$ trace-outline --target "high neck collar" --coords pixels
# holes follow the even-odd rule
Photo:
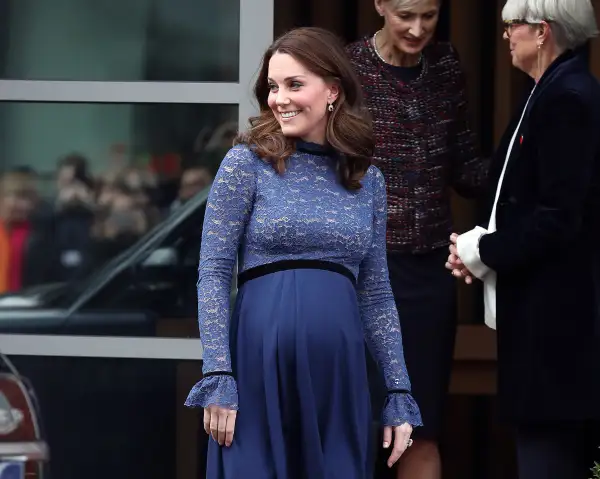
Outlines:
[[[306,153],[318,156],[332,156],[335,154],[335,150],[331,146],[327,145],[323,145],[298,139],[296,142],[296,150],[299,152]]]
[[[546,82],[548,79],[553,77],[556,71],[562,69],[564,64],[576,62],[582,63],[586,63],[585,54],[585,47],[580,47],[573,50],[566,50],[553,60],[546,70],[543,73],[536,83],[538,84]]]

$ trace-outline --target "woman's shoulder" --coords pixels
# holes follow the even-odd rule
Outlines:
[[[452,43],[448,42],[434,42],[426,47],[423,53],[430,65],[430,67],[437,71],[440,71],[445,73],[460,74],[461,70],[461,63],[459,55]]]
[[[577,75],[570,78],[566,77],[561,81],[555,83],[540,93],[533,103],[531,110],[531,116],[545,121],[550,115],[558,118],[567,125],[571,126],[570,122],[575,119],[581,120],[590,119],[600,128],[600,85],[594,76]]]
[[[356,61],[366,57],[369,53],[368,37],[365,36],[345,46],[346,52],[352,61]]]
[[[451,42],[445,41],[436,41],[431,43],[424,49],[423,53],[426,57],[430,59],[452,61],[460,61],[458,53],[456,49]]]
[[[363,186],[370,190],[375,191],[385,186],[385,179],[383,174],[379,168],[374,165],[370,165],[365,174],[362,182]]]
[[[547,101],[555,101],[559,100],[580,102],[591,107],[598,107],[597,103],[600,90],[600,84],[594,75],[588,70],[580,70],[568,72],[557,79],[542,90],[540,97]]]
[[[547,110],[560,112],[561,107],[572,108],[577,108],[583,111],[594,110],[600,110],[600,83],[590,70],[586,58],[580,53],[568,51],[564,54],[546,71],[534,89],[532,99],[532,111],[542,112],[545,116]]]
[[[238,143],[230,148],[224,157],[219,168],[229,169],[234,168],[251,169],[255,168],[257,164],[262,163],[262,161],[258,155],[254,152],[251,146],[243,143]]]

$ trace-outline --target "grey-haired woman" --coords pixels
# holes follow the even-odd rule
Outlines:
[[[498,397],[503,414],[517,427],[518,478],[523,479],[587,479],[600,443],[600,167],[600,85],[590,72],[583,47],[598,32],[591,0],[507,0],[502,14],[505,25],[504,39],[508,42],[513,65],[535,79],[535,85],[524,107],[517,111],[501,142],[490,171],[489,223],[458,236],[453,235],[448,266],[458,278],[474,276],[484,281],[485,322],[498,331]]]

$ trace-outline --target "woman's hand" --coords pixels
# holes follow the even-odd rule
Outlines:
[[[393,449],[387,462],[388,467],[392,467],[399,459],[412,442],[410,438],[413,430],[412,426],[407,423],[405,423],[400,426],[393,427],[391,426],[385,426],[383,433],[383,448],[388,449],[392,442],[392,431],[394,435],[394,440]]]
[[[220,445],[231,446],[234,434],[237,411],[220,407],[215,405],[211,405],[204,409],[204,430]]]
[[[448,259],[445,265],[446,269],[449,269],[454,277],[464,280],[466,284],[472,284],[473,280],[473,276],[471,272],[467,269],[462,261],[459,256],[456,244],[457,242],[458,234],[454,233],[450,237],[451,243],[449,247],[449,253]]]

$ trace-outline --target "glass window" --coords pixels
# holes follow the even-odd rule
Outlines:
[[[240,0],[217,1],[211,0],[128,0],[124,2],[112,2],[89,0],[56,0],[41,2],[34,0],[9,0],[0,7],[0,77],[6,79],[108,81],[167,81],[238,82],[239,76]]]
[[[219,164],[237,132],[238,105],[200,104],[77,104],[3,102],[0,108],[0,257],[13,258],[0,273],[0,332],[50,334],[197,337],[195,320],[197,305],[195,285],[204,210],[209,189]]]
[[[50,460],[47,465],[52,478],[69,479],[164,479],[193,479],[206,477],[206,453],[208,437],[203,431],[201,410],[184,407],[184,401],[193,384],[201,378],[201,366],[198,362],[158,359],[11,356],[11,360],[20,374],[27,379],[28,389],[35,391],[39,408],[36,412],[42,425],[43,437],[49,448]],[[20,396],[5,394],[11,405],[20,407],[25,402],[13,403]],[[19,431],[26,437],[30,426],[26,423]],[[3,385],[10,384],[5,378]]]

